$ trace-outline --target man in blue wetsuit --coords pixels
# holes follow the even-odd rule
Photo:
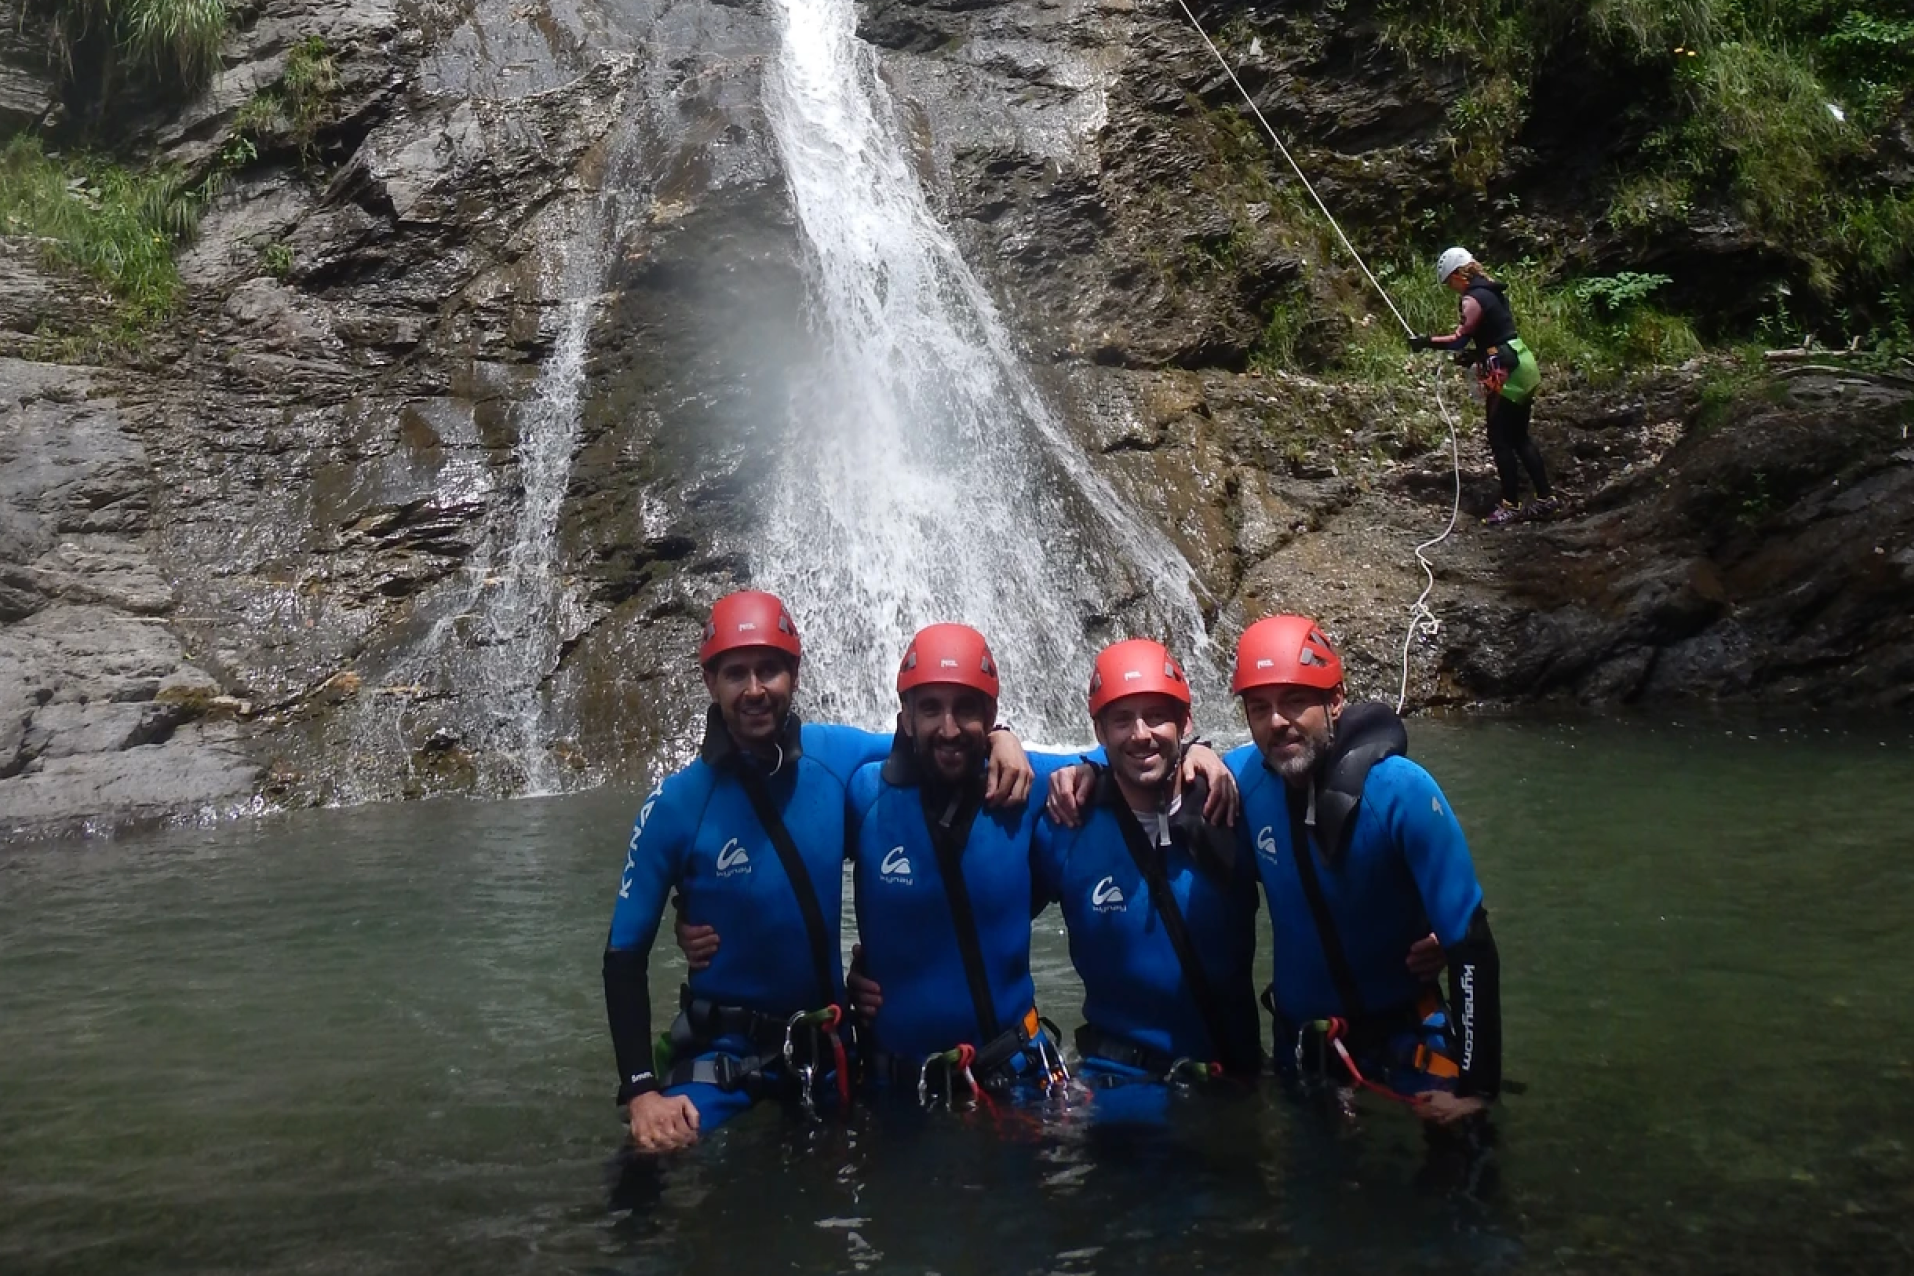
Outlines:
[[[1256,899],[1254,867],[1231,832],[1203,819],[1201,793],[1186,790],[1179,764],[1192,730],[1191,695],[1182,669],[1160,643],[1136,638],[1104,649],[1094,664],[1088,703],[1098,740],[1107,753],[1108,767],[1099,773],[1080,827],[1066,827],[1048,815],[1038,825],[1033,862],[1045,897],[1059,902],[1067,925],[1071,958],[1084,984],[1084,1025],[1076,1035],[1084,1079],[1094,1086],[1223,1074],[1253,1075],[1261,1068],[1260,1033],[1252,980]]]
[[[1228,755],[1243,794],[1243,836],[1252,842],[1274,929],[1276,1065],[1288,1074],[1315,1072],[1415,1099],[1418,1114],[1442,1126],[1482,1113],[1501,1088],[1499,960],[1465,838],[1445,796],[1427,772],[1407,758],[1404,724],[1386,705],[1346,703],[1341,660],[1310,618],[1276,615],[1248,627],[1239,644],[1231,689],[1241,697],[1254,743]],[[1401,955],[1432,929],[1446,957],[1451,986],[1448,1000]]]
[[[897,743],[886,762],[861,767],[850,783],[850,841],[863,975],[887,994],[888,1008],[870,1022],[864,1067],[877,1085],[948,1094],[959,1085],[1000,1091],[1022,1081],[1046,1086],[1061,1067],[1055,1044],[1039,1021],[1030,969],[1030,923],[1033,899],[1029,847],[1038,807],[983,810],[985,733],[995,718],[1000,683],[996,663],[981,633],[962,625],[938,624],[918,632],[903,657],[896,684],[902,706]],[[1035,755],[1032,760],[1039,777],[1067,759]]]
[[[698,653],[711,702],[700,756],[649,795],[634,824],[604,959],[606,1004],[620,1074],[619,1097],[639,1149],[656,1152],[685,1145],[765,1096],[805,1097],[814,1074],[843,1071],[833,1029],[843,1000],[839,948],[846,786],[857,767],[888,755],[890,735],[800,722],[790,708],[797,686],[801,642],[787,609],[770,594],[744,590],[715,604]],[[723,929],[733,940],[690,976],[663,1060],[655,1062],[647,958],[669,894],[679,891],[687,920]],[[1029,767],[1013,735],[993,732],[985,803],[1020,806],[1028,795]]]

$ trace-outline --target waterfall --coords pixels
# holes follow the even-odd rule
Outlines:
[[[788,599],[806,641],[805,700],[820,715],[881,725],[895,710],[895,665],[910,634],[926,623],[955,619],[978,627],[992,644],[1005,675],[1002,715],[1029,735],[1069,740],[1085,735],[1083,696],[1095,647],[1085,622],[1118,614],[1139,632],[1165,637],[1188,663],[1207,645],[1189,566],[1147,515],[1131,509],[1095,471],[1022,367],[994,305],[926,201],[871,48],[856,38],[854,0],[773,0],[782,43],[766,82],[766,109],[783,159],[802,239],[815,363],[795,391],[778,488],[756,563],[759,581]]]
[[[346,722],[344,747],[357,752],[367,740],[384,738],[399,756],[416,759],[422,723],[437,723],[433,738],[458,747],[471,758],[479,791],[490,794],[559,792],[564,783],[552,744],[569,732],[570,706],[552,704],[549,681],[564,647],[586,624],[578,596],[560,569],[560,515],[578,443],[590,335],[604,283],[608,198],[602,196],[566,215],[550,240],[544,280],[557,317],[552,345],[515,414],[518,499],[508,516],[489,521],[456,589],[434,607],[430,627],[383,666],[369,665],[373,679],[412,692],[393,698],[364,694]],[[383,778],[353,770],[343,776],[339,793],[347,802],[383,796]]]
[[[577,444],[590,334],[604,267],[603,227],[597,218],[586,218],[586,231],[573,236],[563,254],[561,319],[556,339],[520,416],[516,454],[523,493],[504,564],[496,577],[482,582],[481,611],[488,630],[481,647],[480,688],[493,736],[488,746],[520,772],[523,792],[554,793],[562,786],[550,747],[545,679],[556,669],[562,644],[582,626],[575,598],[558,571],[559,518]]]

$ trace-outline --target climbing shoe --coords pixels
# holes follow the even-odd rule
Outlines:
[[[1512,502],[1502,501],[1483,521],[1486,526],[1501,526],[1513,523],[1523,517],[1522,510]]]
[[[1536,499],[1522,509],[1523,518],[1541,520],[1549,519],[1560,510],[1559,498],[1550,497]]]

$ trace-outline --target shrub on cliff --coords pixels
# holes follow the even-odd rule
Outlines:
[[[89,158],[63,159],[46,155],[37,137],[12,138],[0,152],[0,227],[7,235],[38,239],[50,259],[82,270],[101,282],[121,304],[124,323],[133,329],[165,316],[177,299],[180,282],[173,255],[176,245],[191,235],[197,224],[201,201],[176,169],[137,173]]]
[[[26,0],[27,7],[46,20],[51,36],[51,54],[65,81],[69,107],[84,119],[96,120],[124,102],[144,96],[174,100],[202,89],[219,66],[219,50],[228,28],[227,0]]]

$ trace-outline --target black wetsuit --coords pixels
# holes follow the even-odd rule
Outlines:
[[[1552,493],[1542,456],[1529,434],[1533,400],[1523,395],[1518,403],[1513,396],[1490,392],[1485,405],[1488,440],[1497,469],[1503,501],[1513,506],[1519,502],[1521,471],[1526,468],[1539,499],[1548,500]],[[1518,337],[1503,283],[1483,277],[1472,282],[1463,296],[1480,307],[1472,324],[1464,305],[1463,321],[1454,335],[1432,338],[1430,343],[1438,348],[1461,350],[1473,344],[1473,358],[1478,362],[1488,359],[1492,350],[1504,350]]]

